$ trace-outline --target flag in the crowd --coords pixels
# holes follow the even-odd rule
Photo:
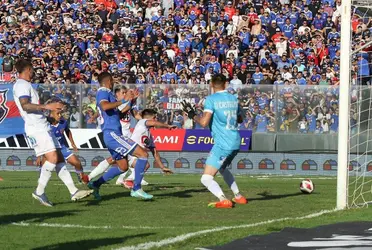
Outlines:
[[[5,138],[12,135],[19,134],[24,134],[24,122],[15,103],[13,95],[13,84],[0,84],[0,137]]]

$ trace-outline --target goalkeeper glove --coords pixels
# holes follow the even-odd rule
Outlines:
[[[196,114],[196,110],[194,106],[189,103],[185,101],[183,101],[182,103],[181,101],[182,109],[186,114],[187,112],[188,117],[191,119],[193,119],[194,118]]]

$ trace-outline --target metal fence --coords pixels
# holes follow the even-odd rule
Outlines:
[[[315,134],[332,133],[338,133],[338,100],[339,90],[338,86],[330,86],[308,85],[304,86],[294,85],[244,85],[238,86],[234,85],[227,88],[230,93],[236,95],[244,111],[244,120],[239,129],[250,129],[257,133],[311,133]],[[209,85],[133,85],[128,84],[127,88],[139,90],[140,96],[137,101],[137,108],[140,110],[144,108],[155,108],[158,112],[158,120],[184,128],[202,128],[197,124],[195,124],[182,113],[180,103],[184,100],[191,102],[197,107],[198,115],[201,115],[206,97],[212,93]],[[55,95],[70,105],[64,115],[69,122],[71,128],[99,128],[98,115],[95,96],[98,89],[98,85],[78,84],[65,85],[57,84],[39,84],[37,87],[42,103]],[[351,124],[355,124],[358,119],[358,100],[363,97],[362,92],[370,87],[353,86],[351,93],[352,104],[350,111]],[[136,125],[133,118],[132,126]]]

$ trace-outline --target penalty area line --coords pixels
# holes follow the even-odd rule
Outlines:
[[[222,231],[234,229],[247,228],[255,227],[265,225],[279,222],[295,220],[301,220],[313,218],[337,211],[337,208],[332,210],[323,210],[319,212],[310,214],[304,216],[296,217],[287,217],[276,219],[269,220],[255,223],[241,225],[233,226],[218,227],[210,229],[198,231],[180,235],[175,237],[168,238],[158,241],[154,241],[140,244],[116,249],[117,250],[145,250],[157,247],[159,248],[168,245],[184,241],[191,238],[198,236],[202,236],[205,234]]]
[[[14,222],[10,224],[14,226],[31,227],[31,226],[40,227],[61,228],[70,228],[91,229],[134,229],[132,230],[145,229],[151,230],[158,229],[171,229],[175,227],[159,227],[139,226],[119,226],[115,227],[109,226],[101,226],[87,225],[69,224],[49,223],[36,223],[18,222]]]

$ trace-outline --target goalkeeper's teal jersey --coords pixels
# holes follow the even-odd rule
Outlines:
[[[223,149],[230,150],[236,150],[240,148],[241,138],[238,129],[237,117],[240,115],[240,110],[238,101],[236,97],[226,91],[220,91],[207,97],[205,103],[204,112],[209,112],[213,114],[209,125],[210,127],[212,136],[214,140],[215,145]]]

